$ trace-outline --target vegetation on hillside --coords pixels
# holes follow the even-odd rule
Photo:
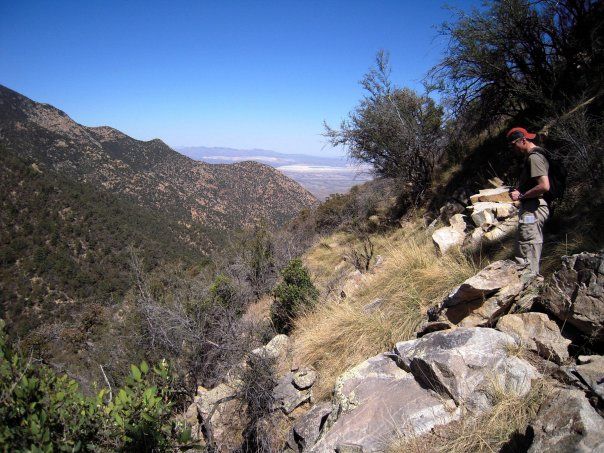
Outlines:
[[[190,435],[185,426],[179,426],[172,418],[173,392],[169,370],[165,362],[151,368],[146,362],[131,366],[130,374],[121,388],[104,388],[88,398],[80,393],[78,383],[66,375],[59,375],[47,367],[39,364],[31,357],[26,358],[15,352],[8,346],[4,330],[4,323],[0,320],[0,442],[3,450],[10,446],[10,451],[124,451],[135,451],[146,452],[171,450],[181,445],[185,446],[190,439]]]
[[[55,321],[68,318],[85,303],[116,304],[124,297],[132,282],[129,264],[132,249],[144,260],[147,272],[165,263],[178,261],[190,265],[203,264],[205,260],[203,233],[201,229],[192,231],[153,212],[112,196],[89,185],[78,183],[45,168],[23,160],[3,148],[0,152],[0,188],[2,209],[0,216],[0,270],[1,304],[15,336],[31,331],[50,316]]]
[[[176,431],[169,412],[182,410],[182,401],[192,397],[198,384],[214,386],[254,348],[270,339],[277,331],[290,333],[295,342],[296,359],[317,369],[320,381],[312,390],[318,399],[328,399],[336,378],[348,368],[413,336],[427,308],[489,260],[509,257],[512,248],[505,242],[477,257],[454,251],[437,258],[425,226],[448,199],[465,203],[468,195],[496,175],[512,184],[519,165],[511,162],[502,134],[508,126],[520,124],[547,133],[546,146],[564,160],[570,171],[569,192],[557,208],[565,219],[552,223],[544,254],[545,269],[562,252],[601,248],[602,196],[603,151],[602,106],[602,3],[594,1],[559,1],[492,0],[483,7],[441,28],[451,42],[443,61],[431,73],[431,82],[445,94],[440,106],[426,93],[417,93],[391,83],[386,55],[378,53],[377,64],[362,81],[367,94],[339,129],[327,128],[326,134],[333,144],[345,145],[352,157],[372,164],[379,178],[344,195],[334,195],[316,209],[306,209],[286,228],[276,233],[250,220],[246,231],[234,237],[208,259],[201,251],[201,232],[141,208],[2,151],[1,278],[4,311],[24,351],[76,376],[90,397],[80,396],[73,381],[12,352],[1,338],[2,418],[0,433],[6,442],[24,449],[33,445],[78,446],[82,449],[166,449],[175,446]],[[528,402],[501,396],[493,414],[511,422],[507,428],[489,415],[479,424],[457,425],[459,436],[443,433],[443,450],[458,451],[498,448],[523,421],[533,416],[542,395],[535,389]],[[270,407],[274,364],[249,364],[244,387],[252,418],[250,445],[263,445],[257,425]],[[132,158],[112,130],[93,130],[109,154]],[[248,309],[269,293],[276,299],[267,320],[246,316]],[[169,362],[176,373],[169,377],[162,364],[152,373],[146,366],[126,368],[145,359],[149,364]],[[148,208],[162,200],[174,200],[168,192],[149,198],[139,191]],[[248,189],[237,187],[234,195],[245,205]],[[180,221],[191,209],[177,206]],[[366,245],[363,263],[353,258]],[[95,385],[114,389],[99,393]],[[226,226],[233,212],[220,219]],[[146,157],[157,165],[154,152]],[[246,175],[259,169],[249,165]],[[384,259],[376,269],[376,255]],[[162,148],[157,142],[146,151]],[[297,259],[314,242],[301,261]],[[288,215],[275,215],[279,222]]]

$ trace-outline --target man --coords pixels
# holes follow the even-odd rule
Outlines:
[[[520,127],[515,127],[506,134],[508,145],[511,149],[525,157],[523,171],[520,176],[518,188],[514,189],[510,192],[512,200],[521,202],[519,217],[519,225],[517,233],[516,260],[521,264],[529,264],[532,275],[539,275],[539,264],[543,242],[543,225],[549,217],[549,208],[542,195],[550,190],[550,182],[548,176],[549,164],[544,154],[545,150],[535,145],[532,140],[537,136]]]

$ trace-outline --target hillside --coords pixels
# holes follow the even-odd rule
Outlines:
[[[312,195],[295,182],[268,166],[250,162],[243,162],[232,165],[213,165],[197,162],[174,151],[159,139],[144,141],[136,140],[110,127],[88,127],[78,124],[61,111],[52,106],[35,102],[5,87],[0,86],[0,143],[21,157],[27,158],[68,175],[78,181],[92,184],[152,210],[157,210],[188,227],[194,224],[205,225],[214,243],[228,230],[247,227],[263,219],[269,226],[280,226],[304,208],[314,205],[316,201]]]
[[[142,259],[149,271],[166,262],[201,263],[206,254],[204,250],[208,245],[202,228],[187,228],[157,213],[126,200],[121,200],[89,184],[76,182],[39,164],[29,163],[2,148],[0,163],[0,301],[5,318],[15,336],[25,333],[50,317],[55,321],[69,317],[82,308],[82,303],[94,302],[111,305],[119,302],[133,282],[129,266],[131,247]]]

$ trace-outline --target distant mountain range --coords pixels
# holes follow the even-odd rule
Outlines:
[[[174,262],[198,267],[237,230],[262,222],[269,227],[278,227],[294,217],[299,211],[317,204],[315,197],[296,182],[269,166],[250,161],[226,165],[212,165],[196,161],[173,150],[160,140],[138,141],[111,127],[87,127],[77,123],[56,107],[35,102],[20,94],[0,85],[0,311],[11,327],[12,333],[22,334],[42,324],[48,319],[67,319],[90,304],[109,304],[122,299],[132,284],[131,253],[135,253],[143,260],[146,272]]]
[[[347,192],[352,186],[371,179],[368,166],[353,163],[345,157],[327,157],[298,154],[289,154],[260,149],[245,150],[217,147],[198,147],[175,147],[176,150],[193,159],[213,164],[223,164],[250,160],[272,166],[299,183],[320,199],[325,199],[329,194]]]
[[[269,166],[249,161],[226,165],[210,165],[193,160],[173,150],[160,140],[142,141],[136,140],[111,127],[86,127],[75,122],[63,112],[52,106],[35,102],[5,87],[0,86],[0,143],[19,156],[32,159],[40,164],[69,175],[77,181],[89,183],[148,208],[166,214],[185,225],[200,224],[217,235],[228,230],[249,226],[261,220],[272,226],[281,225],[302,209],[314,205],[317,199],[295,182]]]

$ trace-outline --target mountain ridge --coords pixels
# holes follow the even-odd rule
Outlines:
[[[266,165],[214,166],[193,160],[179,153],[157,138],[147,141],[137,140],[110,126],[87,127],[77,123],[64,112],[48,104],[40,104],[0,84],[0,142],[18,155],[38,161],[55,170],[68,174],[81,182],[92,183],[108,191],[136,202],[145,207],[161,211],[173,217],[186,226],[195,223],[202,223],[218,237],[228,230],[249,227],[263,220],[270,226],[281,226],[301,210],[317,203],[314,196],[290,179]]]

